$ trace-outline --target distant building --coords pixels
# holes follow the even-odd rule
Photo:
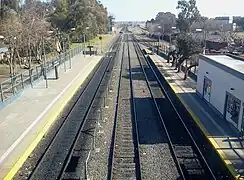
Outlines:
[[[1,62],[4,58],[4,55],[7,51],[8,53],[8,48],[0,44],[0,60]]]
[[[244,128],[244,80],[244,59],[237,57],[229,55],[200,55],[199,60],[199,64],[197,80],[197,94],[222,118],[226,120],[240,131]]]
[[[3,53],[8,52],[8,48],[6,47],[0,47],[0,53]]]
[[[233,17],[214,17],[216,18],[211,18],[206,20],[205,23],[204,23],[207,28],[208,31],[223,31],[223,32],[235,30],[236,29],[236,25],[237,24],[233,23]],[[202,29],[203,27],[202,23],[198,22],[196,22],[192,25],[192,29],[193,33],[196,29]]]
[[[0,53],[4,53],[8,51],[8,47],[5,46],[7,45],[4,45],[0,40]]]
[[[214,20],[219,22],[224,25],[227,24],[232,24],[233,22],[233,17],[229,16],[225,16],[227,17],[215,17]]]

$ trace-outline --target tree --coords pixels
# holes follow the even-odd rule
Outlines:
[[[146,22],[146,26],[147,30],[151,33],[153,30],[153,25],[155,22],[154,18],[150,19],[152,20]]]
[[[17,12],[19,11],[19,0],[5,0],[1,1],[1,7],[4,6],[8,7],[8,8],[13,10]]]
[[[9,48],[10,57],[7,59],[10,67],[10,74],[14,76],[16,68],[16,63],[20,64],[20,69],[22,68],[22,64],[25,63],[25,67],[31,69],[33,57],[38,61],[41,62],[42,58],[42,53],[40,44],[41,44],[42,37],[46,36],[47,32],[50,28],[49,24],[46,20],[44,16],[42,10],[46,8],[44,8],[45,3],[28,0],[28,4],[23,4],[18,14],[14,11],[9,12],[8,14],[1,23],[0,35],[1,33],[4,37],[4,41]],[[28,57],[28,62],[25,61]]]
[[[177,9],[179,9],[181,10],[179,14],[178,13],[178,18],[176,22],[177,23],[177,27],[179,28],[181,32],[189,33],[194,22],[196,22],[200,20],[201,16],[198,9],[196,5],[196,0],[188,0],[190,1],[184,0],[179,0],[178,3]]]
[[[239,26],[241,30],[244,30],[244,17],[234,17],[233,22],[234,23],[235,23]]]
[[[12,76],[15,72],[16,63],[22,64],[25,64],[24,68],[32,69],[33,59],[42,64],[43,54],[42,42],[44,41],[44,48],[47,53],[56,49],[54,45],[60,44],[59,39],[68,39],[68,33],[71,37],[80,37],[84,33],[87,26],[89,27],[89,31],[86,32],[87,35],[94,36],[100,33],[104,33],[108,31],[108,15],[107,10],[98,0],[55,0],[49,1],[29,0],[21,1],[21,7],[18,0],[5,0],[1,2],[1,9],[0,34],[4,36],[4,44],[9,47],[10,56],[7,57],[7,62],[10,66],[10,73]],[[57,38],[57,28],[61,35],[62,33],[62,38]],[[54,32],[52,38],[48,33],[50,30]],[[74,27],[76,32],[69,32]]]
[[[53,2],[55,7],[55,11],[52,13],[50,18],[51,22],[53,25],[61,30],[65,30],[67,28],[68,18],[68,4],[67,0],[63,0],[57,1],[57,0]]]
[[[112,31],[112,27],[114,24],[114,22],[115,18],[112,14],[108,16],[109,32],[110,31]]]
[[[13,17],[5,20],[0,24],[1,28],[0,34],[4,35],[4,43],[7,44],[7,45],[9,49],[9,58],[7,58],[7,63],[9,66],[9,71],[10,75],[14,75],[15,74],[16,64],[16,56],[18,53],[18,46],[20,42],[17,40],[21,38],[21,35],[23,27],[19,19],[15,17]]]
[[[52,4],[55,10],[50,17],[52,24],[57,28],[58,28],[65,33],[68,33],[69,30],[74,27],[75,27],[77,32],[73,33],[73,37],[77,38],[81,38],[79,36],[85,33],[86,35],[93,36],[97,35],[97,33],[102,33],[107,32],[108,28],[108,22],[110,18],[113,22],[113,18],[109,17],[108,18],[107,10],[101,3],[95,0],[70,0],[72,1],[64,0],[53,0]],[[89,27],[89,31],[86,31],[86,27]]]
[[[172,26],[173,28],[176,24],[176,16],[173,14],[169,12],[159,12],[157,15],[155,20],[157,24],[160,24],[162,32],[165,33],[171,33],[172,29]]]
[[[184,61],[192,57],[193,55],[198,54],[202,51],[202,49],[200,43],[196,42],[191,35],[184,33],[181,33],[177,39],[177,45],[179,57],[180,57],[176,65],[176,69],[178,69],[177,73],[178,72],[180,72],[181,66]],[[193,67],[199,65],[196,63],[191,63],[191,64],[188,68],[186,64],[185,79],[187,76],[187,74],[190,68],[191,69]]]

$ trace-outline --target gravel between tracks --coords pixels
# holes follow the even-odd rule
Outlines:
[[[130,47],[131,63],[133,75],[133,84],[137,116],[137,121],[139,134],[140,152],[141,157],[142,177],[144,179],[178,179],[179,175],[169,149],[168,142],[166,136],[159,119],[151,98],[148,87],[137,57],[132,43],[130,43]]]
[[[100,113],[101,113],[96,131],[95,151],[92,151],[91,154],[88,164],[88,171],[89,179],[93,180],[102,179],[107,179],[108,165],[109,156],[111,139],[114,122],[114,116],[117,91],[119,74],[120,72],[121,55],[121,51],[120,49],[120,53],[117,58],[116,58],[114,67],[112,71],[112,75],[110,81],[108,85],[108,91],[106,103],[105,108],[104,106],[100,109]]]

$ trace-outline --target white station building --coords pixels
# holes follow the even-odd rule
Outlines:
[[[240,131],[244,129],[244,67],[244,59],[237,57],[229,55],[200,55],[199,60],[199,65],[197,81],[197,94],[208,103],[209,106],[222,118],[229,122]]]

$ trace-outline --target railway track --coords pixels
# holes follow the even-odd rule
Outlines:
[[[211,156],[213,152],[205,148],[206,142],[200,138],[198,138],[198,134],[191,135],[193,127],[184,121],[187,117],[185,111],[182,111],[175,107],[176,102],[169,94],[168,90],[162,82],[162,78],[156,70],[152,63],[146,58],[141,49],[139,44],[132,34],[123,34],[112,46],[110,50],[106,55],[103,61],[98,65],[95,73],[75,102],[62,124],[48,145],[28,179],[85,179],[85,171],[84,162],[90,154],[92,137],[95,130],[94,124],[96,124],[95,106],[99,106],[102,96],[103,90],[107,85],[106,83],[110,77],[110,72],[113,66],[113,62],[115,58],[121,58],[120,73],[118,83],[114,121],[110,151],[107,177],[109,180],[116,179],[145,179],[142,171],[143,167],[141,163],[139,133],[138,126],[138,118],[144,117],[138,115],[137,109],[140,109],[136,101],[134,93],[138,87],[133,83],[135,70],[131,62],[138,61],[141,74],[150,95],[150,104],[146,104],[156,110],[149,115],[153,117],[156,115],[160,125],[165,133],[167,143],[170,150],[167,156],[172,156],[173,160],[171,165],[176,167],[175,172],[179,174],[181,179],[232,179],[222,166],[217,166],[213,161],[209,166],[209,157],[206,161],[206,154],[201,152],[210,151]],[[157,179],[154,173],[153,177],[149,176],[148,179]],[[130,54],[134,52],[134,57]],[[159,172],[164,170],[166,169],[160,169]],[[198,146],[202,143],[204,145]]]
[[[38,161],[37,164],[28,178],[29,179],[64,179],[68,176],[68,179],[77,178],[84,178],[84,172],[79,168],[76,167],[83,161],[79,160],[87,154],[87,150],[79,143],[83,143],[86,140],[84,136],[86,134],[90,136],[91,131],[95,131],[91,126],[91,115],[93,116],[94,107],[101,97],[100,89],[106,87],[103,85],[107,79],[104,77],[108,78],[108,74],[113,66],[113,62],[118,50],[120,46],[121,36],[112,44],[110,50],[100,62],[97,67],[96,71],[91,79],[81,93],[77,99],[69,112],[60,126],[57,130],[53,137]]]
[[[116,102],[116,106],[114,124],[111,147],[110,160],[109,164],[110,168],[108,174],[108,179],[141,179],[141,172],[140,161],[139,146],[137,126],[135,121],[136,115],[134,106],[131,68],[130,61],[129,46],[127,42],[128,40],[128,35],[124,35],[124,40],[122,52],[122,60],[120,69],[120,73],[118,91]]]
[[[134,42],[134,47],[142,70],[144,75],[152,98],[156,109],[161,120],[162,125],[167,135],[169,146],[170,146],[171,154],[173,157],[179,173],[182,179],[232,179],[227,172],[226,173],[222,167],[214,167],[209,165],[206,159],[202,153],[201,149],[196,142],[187,126],[184,121],[181,115],[182,113],[175,108],[174,103],[169,96],[166,91],[158,77],[154,69],[145,57],[138,43],[135,38],[132,38]]]

